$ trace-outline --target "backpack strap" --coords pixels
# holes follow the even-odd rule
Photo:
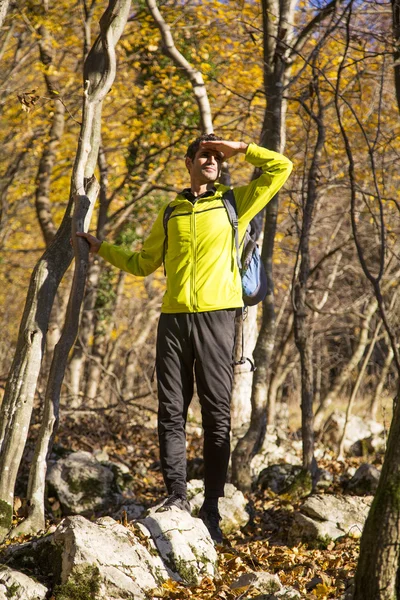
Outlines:
[[[242,268],[242,264],[240,255],[239,244],[238,221],[238,217],[236,203],[233,190],[229,189],[224,193],[222,197],[222,201],[224,205],[228,215],[229,220],[233,229],[235,242],[237,263],[240,271]]]
[[[164,243],[163,248],[163,259],[164,271],[164,275],[166,275],[165,262],[165,258],[167,250],[168,244],[168,222],[171,215],[175,208],[170,205],[167,205],[164,212],[163,219],[163,224],[165,235]]]

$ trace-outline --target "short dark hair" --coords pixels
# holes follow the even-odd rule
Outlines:
[[[194,160],[196,154],[199,149],[200,145],[202,141],[208,141],[221,140],[222,138],[218,136],[213,133],[205,134],[198,137],[193,141],[190,144],[187,149],[185,156],[193,160]]]

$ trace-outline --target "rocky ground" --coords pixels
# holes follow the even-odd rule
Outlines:
[[[252,493],[246,495],[247,524],[225,527],[226,542],[216,548],[218,564],[216,570],[203,570],[201,577],[173,579],[167,577],[146,597],[179,599],[290,598],[346,598],[357,562],[359,537],[370,500],[365,491],[353,493],[354,473],[361,464],[374,462],[362,484],[372,491],[379,473],[381,455],[376,453],[337,461],[329,450],[319,451],[318,465],[324,472],[321,485],[307,501],[287,492],[288,483],[298,467],[291,465],[270,468],[262,473]],[[159,466],[156,430],[151,423],[136,425],[134,417],[129,421],[123,413],[110,415],[87,413],[64,416],[55,444],[54,465],[71,452],[85,451],[100,463],[102,469],[114,464],[119,465],[119,489],[123,489],[124,503],[116,500],[85,507],[84,518],[92,522],[97,518],[110,516],[124,527],[137,533],[136,519],[143,515],[140,508],[149,509],[160,501],[165,493]],[[49,485],[48,510],[48,526],[52,532],[67,513],[82,513],[78,506],[66,509],[67,501],[56,489],[56,476],[53,472],[54,486]],[[188,436],[189,479],[201,479],[202,440],[195,426]],[[33,447],[33,438],[28,447],[19,479],[16,502],[16,522],[24,517],[24,497],[28,466]],[[47,582],[45,597],[57,600],[87,600],[96,596],[91,590],[80,596]],[[10,548],[29,542],[29,537],[6,542],[1,548],[3,564],[12,564]],[[325,522],[324,515],[337,509],[340,514]],[[261,578],[277,576],[266,588]],[[0,572],[0,598],[14,598],[1,588]],[[104,521],[102,527],[116,527],[113,522]],[[298,453],[299,443],[293,445],[293,454]],[[26,572],[35,576],[31,566]],[[335,506],[343,500],[347,506]],[[342,519],[340,511],[347,513]]]

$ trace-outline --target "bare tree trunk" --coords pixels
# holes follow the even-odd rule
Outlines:
[[[334,14],[340,2],[333,0],[323,7],[297,35],[294,40],[294,18],[295,0],[263,0],[264,74],[264,87],[267,104],[261,138],[261,144],[281,153],[285,146],[286,124],[286,105],[285,94],[290,82],[292,62],[322,20]],[[253,376],[252,398],[252,415],[249,428],[245,435],[238,443],[232,455],[232,479],[236,486],[244,490],[250,489],[251,485],[250,471],[247,467],[252,456],[256,454],[263,440],[266,420],[266,408],[268,396],[268,381],[272,355],[274,349],[276,330],[273,289],[272,262],[278,207],[278,195],[267,205],[262,257],[271,291],[263,302],[263,316],[260,331],[254,353],[257,370]]]
[[[312,329],[309,325],[310,317],[307,302],[308,279],[310,274],[310,251],[309,244],[314,208],[317,196],[319,168],[325,138],[324,111],[318,83],[318,76],[313,67],[314,80],[312,85],[316,94],[317,112],[315,113],[305,103],[301,103],[303,108],[311,119],[315,121],[317,128],[317,138],[308,175],[306,200],[303,210],[303,217],[299,248],[299,257],[300,261],[297,280],[294,285],[294,323],[295,341],[300,356],[302,399],[301,403],[302,425],[303,462],[303,467],[313,474],[316,466],[314,456],[314,418],[313,411],[314,389],[313,360],[313,342]]]
[[[153,306],[150,306],[149,313],[146,309],[145,319],[141,320],[142,325],[138,330],[135,326],[131,327],[132,331],[140,331],[139,335],[133,340],[132,349],[129,353],[126,358],[124,373],[122,384],[122,393],[124,398],[131,397],[134,391],[135,380],[135,376],[137,372],[139,355],[137,354],[146,342],[150,334],[154,328],[155,323],[159,316],[159,310]]]
[[[114,277],[114,271],[113,267],[106,263],[101,264],[101,272],[97,284],[97,297],[94,309],[93,332],[93,341],[90,354],[84,395],[89,401],[91,405],[104,406],[103,402],[98,403],[94,402],[96,398],[97,392],[101,379],[101,374],[105,367],[104,362],[106,354],[108,340],[113,321],[112,317],[116,309],[117,295],[113,281]]]
[[[33,401],[42,358],[45,338],[52,305],[59,284],[72,259],[73,252],[70,246],[72,196],[62,223],[51,245],[36,265],[31,278],[24,311],[20,327],[15,355],[10,371],[0,411],[0,540],[6,535],[11,526],[12,516],[12,501],[15,482],[26,440],[33,406]]]
[[[102,271],[108,268],[95,256],[91,256],[89,263],[88,274],[79,333],[69,365],[70,380],[70,384],[73,406],[78,407],[80,403],[79,392],[80,394],[82,375],[89,349],[89,339],[93,335],[95,308],[97,297],[99,283]],[[98,161],[100,176],[100,187],[99,212],[96,235],[101,240],[104,235],[104,229],[108,220],[108,210],[110,202],[107,197],[108,181],[108,168],[103,147],[100,143]]]
[[[100,138],[100,127],[101,105],[114,80],[116,69],[115,46],[125,26],[130,6],[130,0],[111,0],[100,21],[100,34],[86,60],[84,69],[85,91],[83,105],[81,130],[71,184],[73,194],[85,195],[85,187],[91,196],[86,209],[85,226],[87,228],[94,205],[93,191],[98,192],[97,183],[93,176],[96,163]],[[88,248],[85,240],[73,237],[74,248],[77,255],[77,262],[67,318],[61,338],[55,350],[46,392],[45,413],[48,417],[48,422],[44,421],[41,428],[35,454],[37,459],[32,465],[29,488],[30,514],[26,521],[20,528],[26,531],[36,531],[44,526],[44,492],[46,468],[45,456],[50,446],[51,431],[58,417],[59,397],[69,349],[75,337],[84,285],[83,273],[86,273]],[[11,511],[15,480],[26,438],[28,422],[23,433],[17,434],[15,430],[21,431],[9,417],[7,430],[9,434],[3,442],[0,464],[0,514],[1,518],[0,535],[4,536],[11,525]],[[41,346],[37,350],[35,359],[42,354],[43,328],[38,336]],[[33,386],[30,381],[31,398],[29,416],[31,412],[33,397],[37,376]],[[46,305],[45,310],[48,322],[49,309]],[[65,245],[69,245],[69,235]],[[12,462],[12,471],[8,466]],[[38,374],[40,363],[36,369]],[[9,443],[13,435],[13,443]]]
[[[53,64],[53,53],[50,34],[45,26],[41,26],[39,29],[40,38],[39,42],[40,58],[45,71],[45,78],[47,90],[54,103],[54,113],[48,139],[46,143],[40,161],[36,181],[35,207],[39,222],[47,248],[54,238],[56,231],[56,227],[53,220],[50,205],[50,180],[54,165],[56,156],[56,150],[64,130],[64,122],[65,108],[63,103],[58,96],[57,83],[54,76],[50,74],[50,68]]]
[[[231,426],[234,434],[242,430],[244,426],[248,427],[251,416],[251,394],[253,374],[247,361],[246,363],[235,368],[235,371],[231,402]],[[247,308],[247,316],[245,320],[237,319],[236,344],[236,360],[239,360],[242,354],[242,327],[244,327],[244,347],[243,352],[245,357],[253,361],[253,353],[258,333],[257,320],[257,306]]]
[[[44,412],[29,476],[27,495],[29,510],[28,517],[11,532],[12,537],[28,533],[35,533],[40,530],[44,529],[45,523],[44,501],[45,491],[46,462],[50,446],[50,442],[55,425],[58,420],[60,392],[69,352],[77,333],[80,305],[85,283],[85,276],[87,265],[88,247],[83,246],[82,250],[77,248],[75,232],[84,230],[86,217],[90,212],[90,208],[94,203],[99,189],[94,183],[91,187],[91,198],[83,196],[76,200],[76,206],[73,219],[72,233],[77,253],[77,266],[74,273],[74,278],[63,331],[54,351],[45,398]]]
[[[206,88],[201,72],[194,68],[177,49],[174,42],[169,25],[165,22],[158,8],[156,0],[145,0],[148,8],[162,36],[163,50],[166,55],[171,58],[177,67],[184,72],[192,84],[193,90],[198,106],[201,125],[201,130],[205,133],[213,132],[212,115]]]
[[[8,166],[0,184],[0,250],[6,242],[8,235],[8,230],[7,226],[8,220],[8,210],[9,206],[8,201],[8,193],[22,165],[25,158],[29,153],[35,141],[37,133],[33,133],[25,142],[25,147]]]
[[[0,0],[0,26],[1,28],[3,24],[6,17],[9,5],[9,0]]]
[[[288,325],[285,338],[277,360],[275,364],[273,373],[270,380],[268,400],[267,411],[267,426],[271,426],[275,423],[276,405],[278,391],[286,379],[287,376],[292,370],[296,364],[296,360],[290,359],[290,354],[293,344],[294,339],[293,320],[293,315],[291,315],[288,321]]]
[[[359,560],[355,577],[354,600],[363,600],[368,597],[383,600],[392,600],[400,595],[399,563],[400,551],[400,388],[394,401],[394,408],[385,457],[377,490],[362,533]],[[367,278],[372,284],[384,326],[390,340],[398,379],[400,375],[400,358],[396,336],[388,321],[387,314],[380,287],[380,281],[385,267],[385,224],[383,219],[382,202],[378,185],[376,189],[380,208],[380,261],[378,274],[374,276],[368,268],[358,234],[355,212],[356,189],[354,160],[347,133],[342,122],[337,92],[336,103],[341,133],[344,141],[349,162],[349,174],[351,185],[351,207],[352,227],[360,263]],[[392,0],[395,71],[395,82],[398,105],[400,109],[400,70],[398,65],[400,41],[400,0]],[[350,31],[351,6],[350,4],[347,22],[347,37],[343,61],[344,63],[351,40]],[[369,157],[374,172],[373,154],[369,146]],[[337,88],[339,92],[341,69],[339,69],[338,84]]]
[[[232,454],[232,481],[239,489],[248,490],[251,486],[251,476],[248,466],[250,459],[258,450],[264,435],[266,418],[265,414],[268,396],[268,376],[276,333],[273,288],[272,261],[278,209],[278,194],[266,206],[266,217],[262,251],[262,259],[265,267],[270,290],[262,304],[263,313],[261,327],[253,354],[257,368],[253,376],[251,400],[252,413],[249,427],[246,433],[238,442]],[[281,46],[279,40],[283,29],[290,40],[293,32],[292,20],[295,3],[289,0],[279,3],[275,0],[263,0],[264,62],[264,84],[267,104],[260,144],[281,153],[285,143],[285,123],[286,103],[283,97],[283,91],[288,82],[290,70],[284,59],[285,52]]]
[[[78,339],[76,341],[72,357],[69,364],[70,385],[70,389],[72,397],[72,406],[77,408],[81,402],[80,392],[82,385],[82,375],[86,360],[86,354],[89,350],[89,339],[93,332],[93,315],[95,307],[99,279],[102,266],[97,257],[89,257],[89,264],[87,278],[87,282]]]
[[[399,597],[399,591],[396,587],[397,574],[400,549],[400,450],[400,402],[398,396],[394,404],[394,412],[388,440],[387,448],[378,487],[366,521],[361,539],[359,559],[355,579],[355,588],[353,600],[364,600],[368,598],[383,600],[393,600]]]

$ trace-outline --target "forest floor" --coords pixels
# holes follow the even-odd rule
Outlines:
[[[189,587],[176,582],[167,582],[158,597],[176,599],[246,599],[260,594],[257,590],[232,590],[229,585],[245,572],[262,571],[277,574],[282,584],[296,588],[303,598],[323,600],[340,597],[349,586],[355,571],[359,548],[359,541],[345,537],[324,547],[312,548],[305,544],[289,545],[288,534],[294,513],[299,505],[293,504],[267,490],[256,490],[246,496],[251,517],[249,524],[234,534],[227,536],[225,543],[218,547],[220,580],[205,578],[199,587]],[[165,496],[158,455],[157,433],[155,428],[136,424],[134,418],[130,421],[123,413],[115,414],[83,412],[63,417],[56,439],[57,447],[71,450],[106,451],[111,461],[119,461],[128,466],[134,478],[133,489],[138,502],[149,508]],[[325,460],[319,462],[319,466],[332,472],[335,482],[324,493],[342,493],[339,478],[350,466],[357,467],[363,459],[353,458],[345,461]],[[202,438],[195,434],[188,435],[188,460],[202,457]],[[49,525],[56,523],[62,518],[58,502],[54,499],[48,499],[49,514]],[[27,465],[22,469],[19,481],[26,482],[27,470]],[[28,445],[27,460],[32,453],[32,440]],[[22,485],[19,493],[23,495]]]

